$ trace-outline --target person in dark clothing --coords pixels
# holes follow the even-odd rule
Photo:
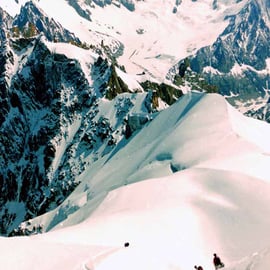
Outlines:
[[[222,260],[216,255],[218,254],[214,253],[213,256],[214,254],[213,263],[215,267],[215,269],[218,269],[224,267],[224,263],[220,261]]]
[[[196,266],[195,264],[194,268],[197,270],[203,270],[203,267],[201,266]]]

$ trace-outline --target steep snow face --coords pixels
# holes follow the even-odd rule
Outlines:
[[[92,198],[104,192],[126,184],[162,175],[166,175],[193,167],[220,169],[228,171],[251,175],[269,181],[267,168],[269,161],[269,143],[267,137],[269,133],[269,126],[255,120],[241,117],[236,111],[226,104],[223,98],[216,95],[205,95],[197,94],[192,96],[187,95],[179,102],[161,113],[146,127],[137,134],[127,145],[112,156],[91,166],[82,176],[83,183],[76,192],[83,192],[83,197]],[[251,133],[249,127],[255,125],[257,133]],[[75,193],[73,197],[82,202]],[[85,186],[90,188],[85,194]],[[259,134],[267,136],[258,138]]]
[[[145,175],[149,178],[169,174],[192,167],[211,168],[233,171],[259,177],[267,181],[269,180],[267,168],[269,160],[269,143],[266,137],[260,137],[261,145],[255,146],[253,138],[257,138],[256,133],[252,134],[249,129],[245,128],[249,125],[249,119],[245,118],[241,120],[234,120],[233,125],[230,119],[237,117],[237,113],[231,108],[232,112],[228,115],[228,106],[223,98],[217,95],[210,95],[195,94],[191,95],[186,95],[177,103],[159,114],[122,149],[115,153],[112,159],[89,168],[81,177],[90,179],[89,185],[94,194],[101,192],[104,188],[104,184],[111,188],[145,179]],[[261,127],[259,124],[255,126],[258,133],[269,134],[269,127],[263,123]],[[236,127],[239,123],[247,123],[240,126],[241,133]],[[253,126],[257,123],[253,118]],[[261,162],[256,162],[256,160],[261,160]],[[125,168],[121,165],[125,163]]]
[[[269,236],[268,231],[270,222],[268,217],[270,198],[269,174],[268,170],[270,145],[269,144],[270,126],[266,123],[244,117],[234,109],[219,95],[192,94],[184,96],[181,100],[159,114],[140,131],[135,134],[126,146],[96,162],[81,177],[82,182],[63,204],[59,208],[31,221],[31,226],[42,223],[48,232],[42,235],[8,240],[0,238],[0,246],[4,247],[2,265],[6,269],[15,270],[23,259],[22,270],[37,266],[40,261],[47,261],[37,267],[41,269],[65,268],[69,270],[86,269],[150,269],[192,269],[196,264],[208,269],[212,268],[212,256],[214,252],[218,253],[229,270],[239,269],[244,270],[251,265],[260,270],[266,269],[265,261],[269,256]],[[15,256],[13,260],[8,259],[11,253],[20,253],[22,257]],[[123,248],[125,242],[129,242],[129,247]],[[68,256],[71,250],[75,250],[72,256]],[[254,168],[253,172],[247,171],[249,167]],[[259,133],[250,133],[256,129]],[[34,250],[43,251],[38,253]]]

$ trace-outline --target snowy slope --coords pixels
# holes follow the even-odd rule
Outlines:
[[[224,98],[218,95],[206,95],[195,93],[183,97],[180,101],[160,113],[144,128],[135,135],[128,144],[113,155],[107,156],[95,163],[81,178],[82,182],[63,204],[55,210],[32,221],[32,225],[41,223],[48,232],[37,236],[8,239],[1,238],[0,242],[3,258],[0,263],[6,270],[21,269],[77,269],[185,269],[192,268],[196,264],[201,264],[207,269],[211,269],[212,253],[217,252],[226,264],[226,269],[247,269],[266,270],[263,258],[269,259],[270,236],[268,233],[270,221],[268,214],[270,210],[270,192],[269,177],[270,147],[269,142],[270,128],[268,124],[244,117],[227,103]],[[123,248],[124,242],[130,242],[130,247]]]
[[[7,269],[25,269],[29,267],[41,269],[85,269],[84,264],[90,269],[155,269],[181,269],[192,268],[194,264],[202,264],[207,269],[211,269],[211,258],[213,252],[218,252],[228,267],[225,269],[233,269],[234,265],[247,263],[245,257],[263,249],[269,245],[269,238],[266,233],[269,227],[269,219],[266,214],[269,210],[269,184],[241,175],[218,171],[203,169],[191,169],[166,177],[140,182],[111,192],[94,213],[82,224],[27,239],[14,238],[8,241],[1,239],[0,244],[2,253],[7,260],[2,261],[2,265]],[[88,207],[83,207],[79,215],[86,215]],[[123,244],[128,241],[131,245],[127,249],[123,248]],[[13,253],[22,255],[9,258]],[[254,189],[258,190],[256,196],[254,194]],[[44,262],[48,256],[48,262]],[[19,264],[21,259],[23,263]]]

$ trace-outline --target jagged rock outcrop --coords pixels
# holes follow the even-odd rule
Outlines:
[[[260,107],[259,109],[254,108],[249,110],[246,112],[245,113],[247,116],[252,117],[256,119],[257,119],[270,123],[270,100],[268,95],[268,100],[267,100],[265,105]]]
[[[144,91],[150,91],[151,93],[152,99],[151,103],[153,107],[153,109],[157,109],[159,106],[159,99],[163,101],[165,103],[169,105],[171,105],[183,95],[183,92],[179,89],[167,84],[163,83],[159,84],[154,82],[148,81],[146,81],[141,83],[142,87],[146,90]]]
[[[86,9],[85,7],[84,9],[81,1],[71,0],[67,0],[68,4],[73,7],[80,16],[90,21],[91,21],[91,12],[87,6],[91,7],[91,0],[89,1],[85,1],[86,5]]]
[[[90,21],[91,21],[91,9],[95,8],[95,6],[104,7],[108,5],[112,5],[116,6],[120,8],[122,6],[126,8],[127,10],[131,11],[135,11],[135,2],[141,0],[135,0],[137,1],[131,0],[85,0],[87,1],[79,0],[66,0],[69,4],[69,5],[73,7],[78,14],[82,17]]]
[[[142,114],[132,114],[128,115],[125,131],[125,137],[128,138],[135,132],[141,129],[150,119],[148,115]]]
[[[133,11],[135,10],[135,4],[134,2],[136,1],[130,0],[115,0],[117,1],[111,0],[92,0],[94,3],[102,7],[106,6],[104,5],[114,4],[115,4],[115,5],[120,7],[122,5],[128,9],[128,10]]]

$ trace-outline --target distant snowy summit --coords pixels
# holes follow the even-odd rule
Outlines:
[[[193,71],[200,74],[211,84],[217,86],[219,92],[228,97],[228,99],[233,105],[238,107],[243,111],[255,117],[257,112],[257,118],[270,121],[269,114],[269,87],[270,79],[269,74],[270,66],[269,62],[270,56],[269,42],[270,38],[270,10],[269,1],[263,0],[256,0],[247,2],[236,15],[230,15],[225,19],[230,23],[218,37],[213,44],[199,49],[194,55],[190,56],[190,66]]]
[[[191,61],[191,68],[197,72],[208,74],[208,80],[212,79],[214,84],[220,81],[221,93],[228,95],[232,93],[248,97],[248,94],[253,97],[264,94],[266,85],[266,80],[269,80],[269,65],[268,60],[270,57],[270,50],[267,44],[270,37],[270,15],[269,4],[265,1],[255,1],[249,1],[237,15],[227,17],[229,24],[223,32],[212,45],[201,49]],[[253,90],[257,88],[257,93]],[[233,83],[234,79],[238,81]]]

